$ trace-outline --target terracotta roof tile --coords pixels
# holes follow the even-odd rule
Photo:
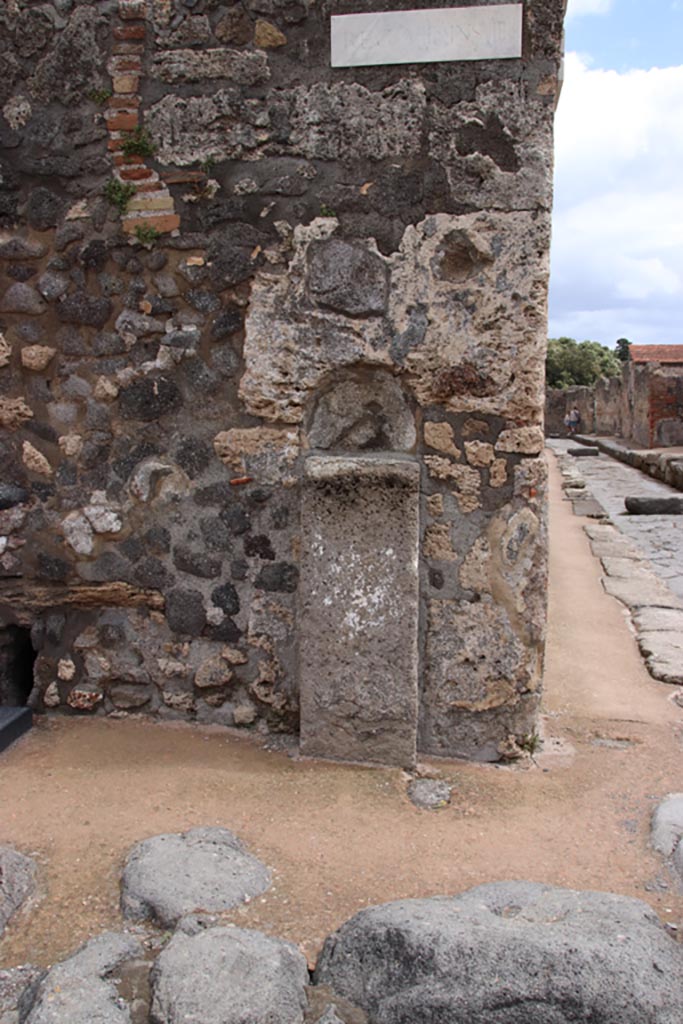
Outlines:
[[[683,345],[631,345],[629,352],[631,361],[638,363],[651,362],[674,363],[683,363]]]

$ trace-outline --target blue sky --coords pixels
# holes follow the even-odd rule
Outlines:
[[[550,336],[567,335],[582,340],[589,338],[610,346],[622,335],[637,343],[683,343],[683,0],[569,0],[566,27],[566,64],[565,83],[556,118],[556,175],[550,299]]]

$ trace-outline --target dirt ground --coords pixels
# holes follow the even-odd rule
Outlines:
[[[105,928],[119,928],[118,874],[128,848],[141,837],[201,825],[221,825],[236,831],[274,871],[275,884],[267,894],[227,916],[233,921],[294,940],[312,960],[325,935],[363,906],[397,898],[459,892],[488,880],[527,879],[576,888],[602,889],[646,899],[666,923],[683,925],[683,897],[659,857],[648,848],[649,817],[662,795],[681,789],[683,713],[671,700],[672,688],[651,680],[643,666],[621,605],[605,594],[579,518],[562,499],[558,473],[552,465],[550,613],[545,682],[545,750],[528,770],[442,761],[428,763],[454,785],[453,804],[439,811],[419,811],[406,798],[406,778],[400,771],[297,760],[286,753],[263,750],[248,739],[224,730],[157,724],[142,720],[39,719],[33,731],[0,756],[0,840],[35,856],[41,866],[40,893],[31,906],[12,921],[0,945],[0,968],[30,962],[46,966]]]

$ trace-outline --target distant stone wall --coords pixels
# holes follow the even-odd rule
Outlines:
[[[601,379],[594,387],[576,387],[565,389],[546,389],[545,430],[547,436],[561,436],[565,434],[564,417],[573,406],[577,407],[581,415],[580,430],[597,435],[623,437],[642,447],[667,447],[683,445],[683,365],[633,362],[624,365],[621,377]]]
[[[321,620],[331,630],[350,629],[348,643],[333,643],[324,669],[346,685],[307,695],[308,714],[321,707],[337,729],[332,756],[344,756],[343,729],[354,732],[354,754],[406,763],[411,743],[425,752],[495,759],[533,729],[541,679],[545,620],[545,476],[541,455],[553,120],[562,38],[563,0],[527,0],[522,59],[331,69],[328,14],[372,7],[362,2],[313,5],[303,0],[47,2],[7,0],[0,14],[0,218],[0,462],[0,599],[5,625],[29,627],[37,655],[32,705],[74,713],[133,713],[291,732],[299,730],[300,644],[310,600],[339,602]],[[355,551],[353,529],[337,555],[345,584],[320,594],[305,580],[317,528],[301,526],[302,488],[313,487],[308,457],[326,458],[332,478],[351,459],[375,457],[390,491],[396,457],[415,463],[417,534],[396,541],[417,560],[414,574],[380,573],[375,591],[368,590],[368,566],[396,556],[383,527]],[[393,709],[353,658],[353,647],[390,622],[394,579],[413,603],[414,652],[396,670],[408,674],[402,715],[415,716],[397,749],[390,741]],[[323,518],[341,504],[327,499],[307,505]],[[321,536],[339,538],[321,519]]]

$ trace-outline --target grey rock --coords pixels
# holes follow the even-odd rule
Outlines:
[[[44,973],[42,969],[29,964],[5,970],[0,970],[0,1024],[18,1024],[20,1017],[20,1012],[31,997],[31,988]]]
[[[235,587],[230,583],[226,583],[212,590],[211,597],[213,604],[222,609],[228,615],[234,615],[238,613],[240,608],[239,598]]]
[[[30,91],[41,101],[48,102],[60,100],[64,103],[78,105],[90,89],[101,87],[105,58],[98,43],[97,28],[100,18],[98,10],[89,4],[81,4],[74,10],[65,29],[56,36],[54,41],[36,67],[33,75],[29,80]],[[54,166],[54,158],[49,161]]]
[[[128,1008],[119,998],[116,987],[109,977],[118,966],[141,952],[140,944],[130,936],[117,933],[104,933],[86,944],[71,957],[49,970],[37,987],[30,1011],[22,1024],[116,1024],[130,1024],[131,1018]]]
[[[632,496],[634,497],[625,497],[624,502],[626,509],[630,514],[639,515],[683,515],[683,497],[652,498]]]
[[[418,808],[430,810],[437,809],[447,806],[451,801],[451,787],[446,781],[426,779],[415,779],[409,784],[407,792],[410,799]]]
[[[389,273],[386,264],[378,255],[359,245],[353,245],[340,239],[333,238],[328,240],[312,242],[308,249],[308,285],[311,296],[320,305],[351,316],[365,316],[383,313],[387,307],[389,284]]]
[[[128,855],[122,878],[121,908],[125,916],[134,920],[152,919],[164,927],[172,926],[184,915],[200,910],[209,912],[226,910],[264,892],[271,884],[270,872],[262,863],[248,853],[236,835],[223,828],[195,828],[183,834],[169,834],[152,837],[137,844]]]
[[[184,545],[179,545],[174,549],[173,556],[174,565],[178,570],[201,578],[212,579],[220,575],[223,560],[217,557],[213,557],[204,550],[195,551]]]
[[[653,814],[651,824],[651,840],[653,848],[666,857],[670,857],[673,853],[683,835],[683,793],[673,793],[667,795],[656,808]]]
[[[62,322],[94,327],[103,327],[111,315],[112,305],[108,298],[97,298],[89,295],[85,292],[77,292],[61,299],[56,308],[59,317]]]
[[[200,289],[190,289],[185,293],[185,298],[198,312],[206,314],[216,312],[220,309],[221,303],[220,298],[212,292]]]
[[[45,300],[51,302],[61,297],[67,290],[69,286],[69,280],[66,276],[53,271],[47,270],[37,281],[38,289]]]
[[[121,312],[115,322],[115,327],[118,332],[123,335],[131,335],[135,338],[139,338],[151,334],[162,334],[165,330],[165,325],[163,321],[154,318],[141,313],[126,309]]]
[[[0,936],[12,916],[30,896],[34,892],[35,884],[36,865],[33,860],[9,846],[0,846]]]
[[[153,995],[151,1018],[165,1024],[184,1024],[190,1020],[207,1024],[302,1024],[306,1005],[305,987],[309,980],[306,961],[297,948],[290,943],[245,929],[217,927],[192,936],[177,934],[158,958],[152,973]]]
[[[592,457],[599,456],[600,452],[598,448],[584,446],[586,447],[570,448],[567,451],[568,455],[575,457]]]
[[[528,882],[504,882],[481,886],[459,896],[396,902],[362,911],[327,939],[313,976],[364,1009],[375,1024],[434,1024],[437,1020],[455,1024],[555,1024],[592,1020],[604,1024],[678,1024],[683,1016],[683,961],[679,947],[667,934],[650,907],[640,901],[605,893],[564,890]]]
[[[0,259],[7,260],[31,260],[38,259],[45,255],[47,248],[43,243],[19,237],[14,237],[0,243]]]
[[[0,302],[0,312],[9,313],[21,313],[31,315],[41,315],[47,308],[40,295],[32,286],[18,281],[8,288]]]

